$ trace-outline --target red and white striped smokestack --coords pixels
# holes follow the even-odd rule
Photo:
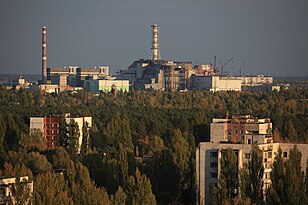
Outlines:
[[[47,35],[46,26],[43,26],[42,29],[42,84],[46,84],[47,82],[47,43],[46,45],[47,40],[46,35]]]

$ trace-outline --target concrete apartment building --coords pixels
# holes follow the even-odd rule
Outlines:
[[[58,146],[58,139],[60,124],[60,115],[50,115],[52,116],[36,117],[30,117],[30,132],[33,132],[35,128],[36,129],[41,131],[42,132],[42,136],[46,141],[46,148],[48,149],[52,149]],[[71,117],[70,114],[66,114],[65,117],[65,121],[68,125],[71,121],[75,121],[78,125],[80,135],[78,141],[79,145],[78,152],[80,151],[81,146],[83,137],[83,133],[82,129],[86,122],[87,122],[89,127],[92,127],[92,117]]]
[[[223,143],[201,142],[196,152],[196,168],[197,172],[196,176],[197,184],[198,204],[202,205],[210,203],[210,184],[217,184],[218,182],[220,170],[220,160],[222,155],[228,148],[232,148],[236,155],[238,160],[237,165],[238,169],[243,168],[244,163],[248,163],[250,156],[250,152],[252,149],[252,145],[246,144],[227,144]],[[272,170],[272,165],[280,147],[282,150],[282,154],[283,158],[288,159],[290,149],[292,149],[295,144],[289,143],[265,143],[263,144],[258,144],[261,151],[262,149],[264,170],[263,181],[264,184],[263,189],[264,191],[268,188],[271,183],[270,177],[270,173]],[[308,144],[296,144],[298,149],[301,151],[302,154],[301,165],[304,172],[306,167],[306,162],[308,155]]]
[[[211,142],[217,143],[222,142],[240,143],[248,144],[252,144],[252,139],[256,143],[268,143],[272,142],[272,123],[270,122],[270,118],[265,118],[261,119],[255,118],[249,115],[245,115],[243,116],[234,116],[230,119],[231,118],[218,119],[214,119],[210,126],[210,130]]]
[[[273,143],[271,131],[272,129],[272,124],[268,118],[258,119],[253,118],[247,115],[231,119],[213,119],[213,123],[211,123],[211,138],[210,142],[201,142],[196,151],[196,171],[197,193],[198,199],[197,203],[202,205],[210,203],[210,188],[211,184],[217,184],[218,182],[220,171],[220,160],[225,151],[229,148],[233,149],[237,157],[237,166],[239,171],[250,158],[250,153],[252,149],[252,141],[259,147],[262,152],[264,172],[263,179],[264,184],[263,189],[265,191],[271,183],[270,176],[274,159],[280,147],[282,150],[282,156],[284,159],[288,159],[290,150],[295,144],[302,154],[301,164],[303,171],[305,171],[307,158],[308,158],[308,144],[278,143]]]
[[[13,188],[16,183],[16,178],[14,177],[9,177],[1,176],[0,179],[0,204],[16,204],[16,200],[14,195]],[[21,176],[23,177],[19,177],[20,182],[25,183],[27,184],[30,195],[33,193],[33,181],[29,181],[28,176]],[[29,200],[27,204],[32,204]]]

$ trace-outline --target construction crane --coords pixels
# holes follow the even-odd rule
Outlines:
[[[244,62],[239,69],[239,76],[242,76],[242,68],[247,64]]]
[[[223,64],[221,63],[225,61],[220,62],[221,74],[222,77],[223,75],[223,69],[225,65],[226,65],[234,59],[233,57],[228,60]]]

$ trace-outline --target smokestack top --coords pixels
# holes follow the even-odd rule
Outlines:
[[[152,38],[151,55],[151,59],[154,60],[158,60],[160,59],[159,48],[159,25],[157,24],[153,24],[151,25],[152,29]]]
[[[46,37],[47,33],[47,30],[45,25],[43,25],[42,30],[42,79],[41,83],[44,84],[48,83],[47,82],[47,48],[46,50],[47,45],[47,41]]]

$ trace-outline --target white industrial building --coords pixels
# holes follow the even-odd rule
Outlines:
[[[193,90],[208,90],[213,92],[222,91],[241,91],[242,81],[241,79],[237,79],[236,77],[224,76],[206,76],[196,75],[192,75],[190,78],[190,88]]]

